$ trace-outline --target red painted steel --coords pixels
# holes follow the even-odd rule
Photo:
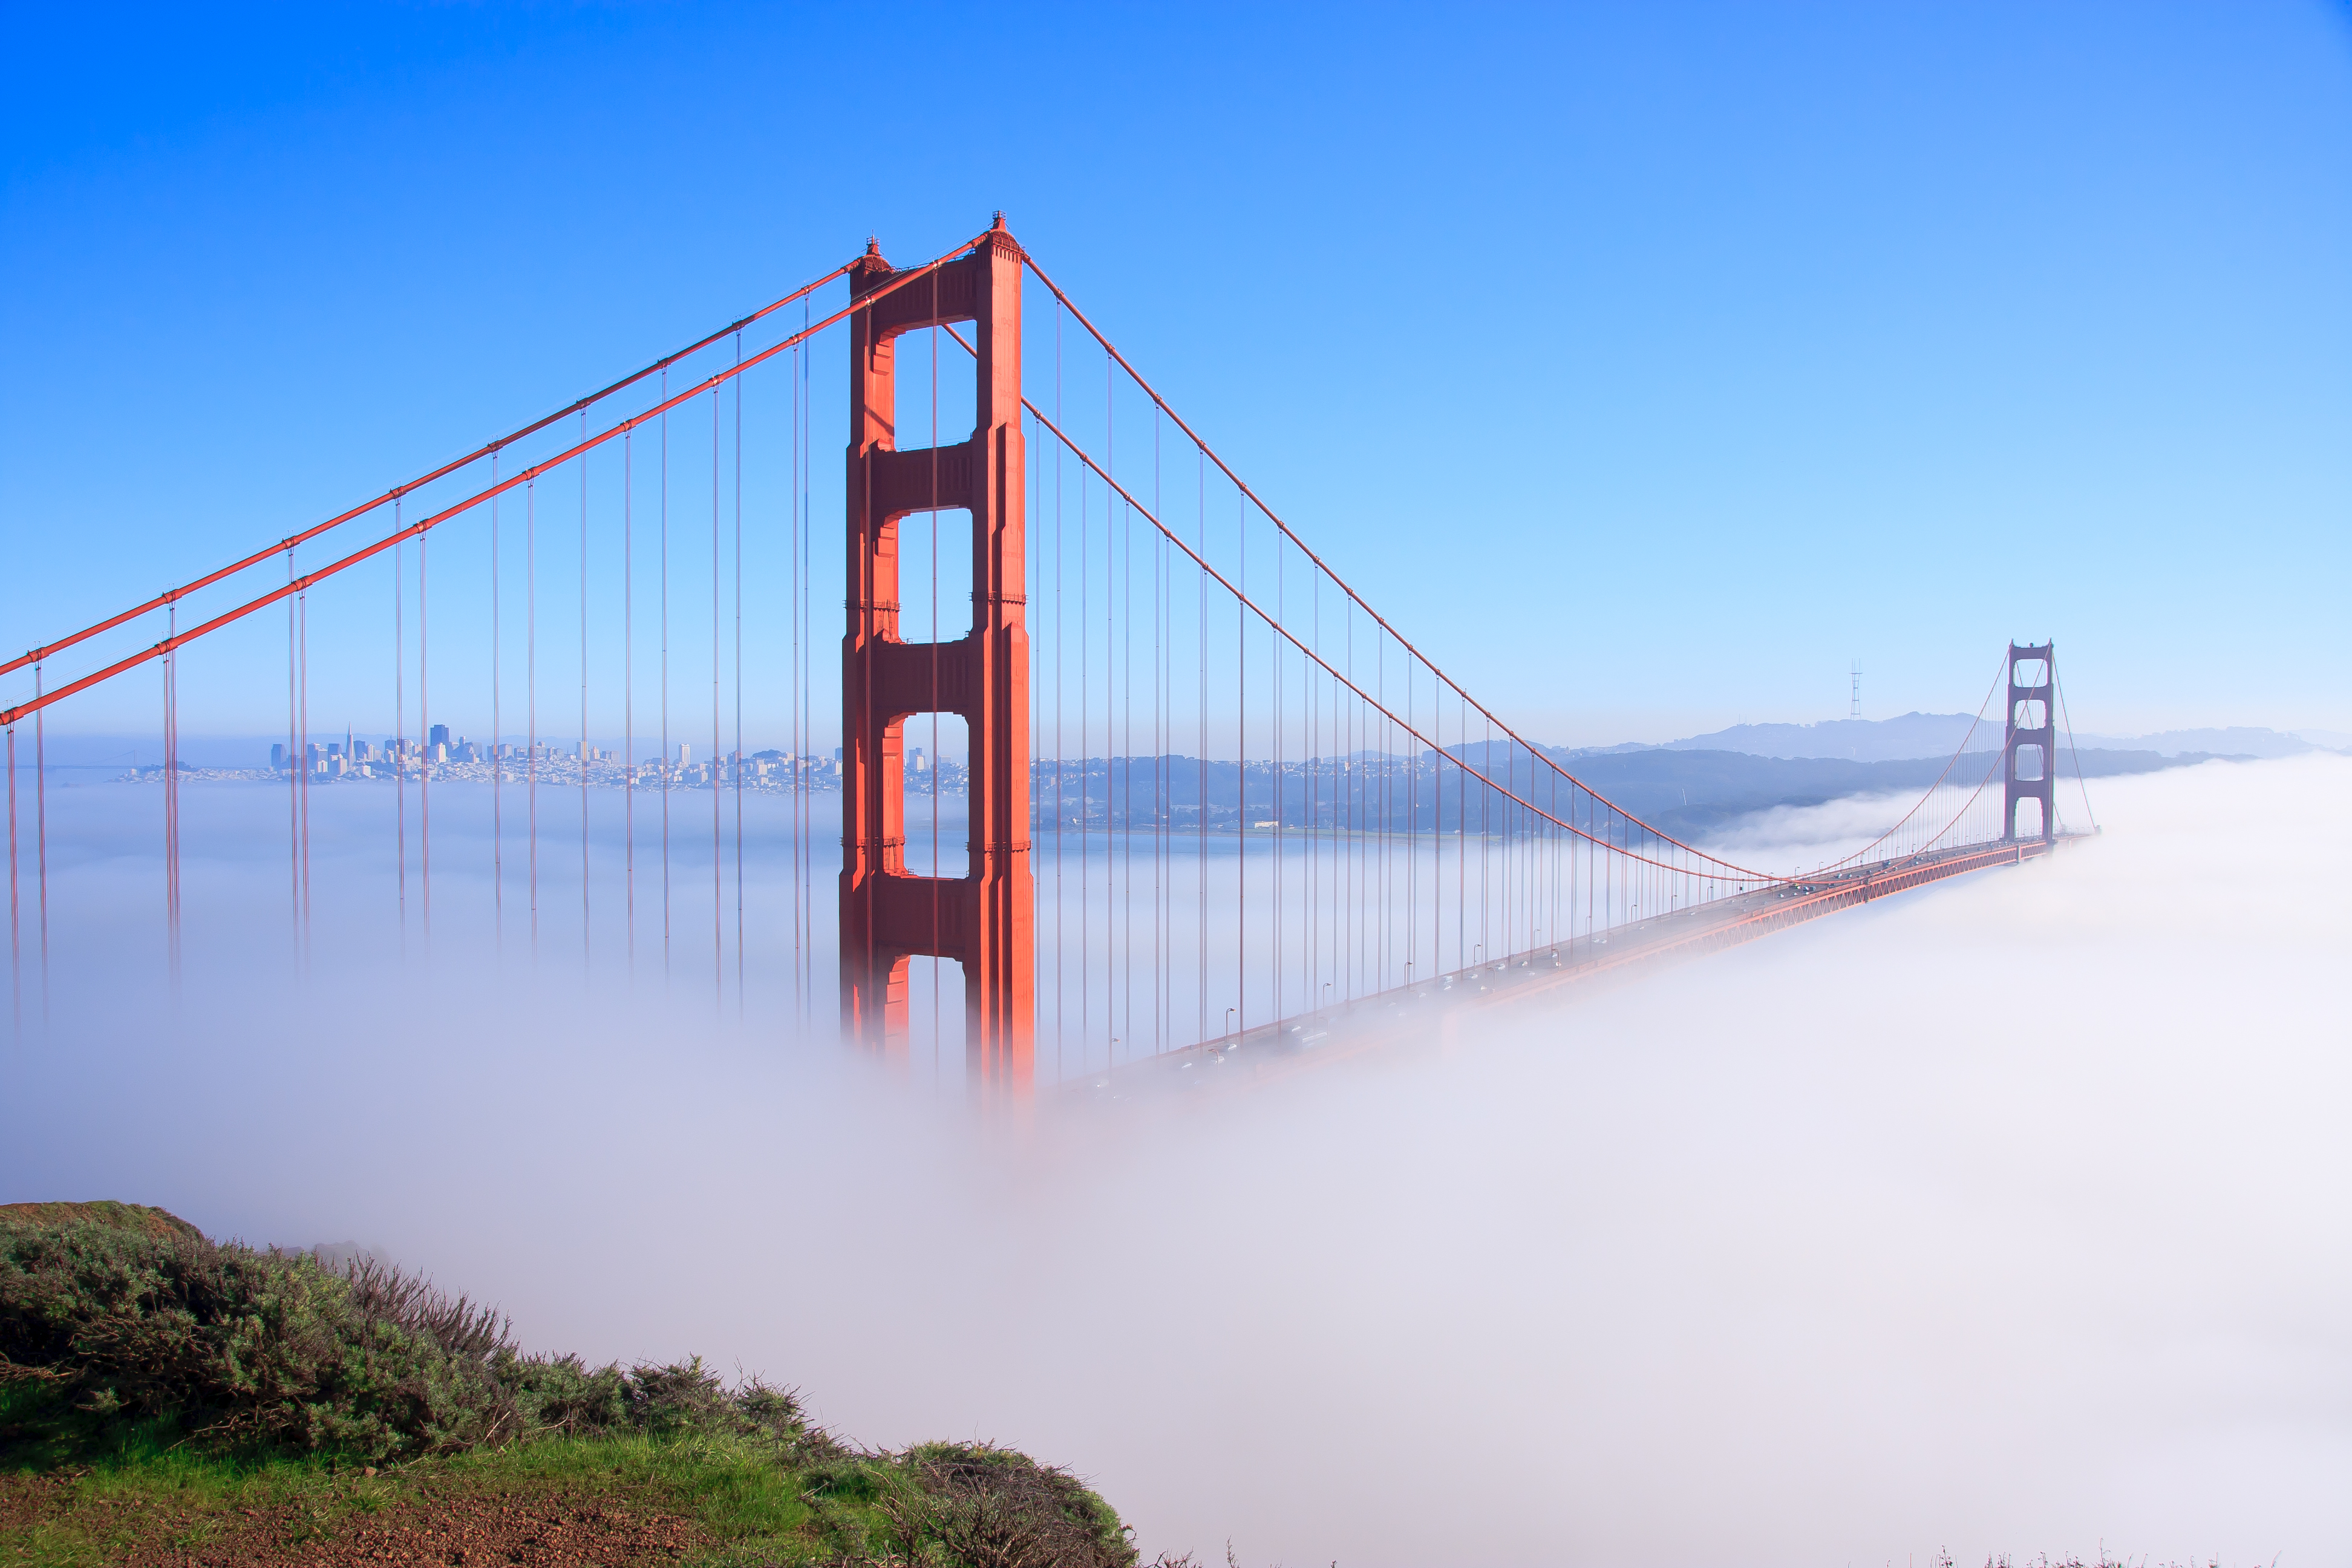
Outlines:
[[[2004,793],[2003,837],[2010,842],[2017,839],[2018,807],[2026,800],[2037,801],[2041,807],[2041,838],[2046,843],[2055,838],[2054,799],[2054,717],[2053,711],[2053,688],[2054,684],[2054,644],[2011,645],[2008,647],[2008,702],[2003,759]],[[2037,778],[2021,777],[2018,758],[2020,746],[2038,747],[2040,765]],[[2039,683],[2020,685],[2016,674],[2021,664],[2041,664]],[[2031,722],[2032,705],[2039,705],[2039,724]]]
[[[1025,1093],[1032,1081],[1034,1005],[1034,895],[1029,805],[1029,648],[1025,620],[1024,455],[1021,385],[1022,251],[1001,218],[971,253],[852,319],[847,500],[847,624],[843,650],[843,868],[838,889],[843,1030],[856,1044],[901,1057],[907,1047],[907,964],[915,954],[956,959],[965,973],[968,1077],[983,1092]],[[969,867],[961,879],[912,877],[906,869],[901,743],[905,719],[927,711],[961,714],[969,731]],[[895,338],[958,320],[975,322],[977,385],[973,435],[956,445],[907,451],[896,444]],[[972,627],[955,642],[911,644],[899,639],[899,520],[911,512],[966,510],[972,535]],[[854,300],[904,282],[872,245],[850,273]]]

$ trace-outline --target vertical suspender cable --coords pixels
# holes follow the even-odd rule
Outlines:
[[[431,907],[429,791],[433,758],[430,750],[429,700],[428,608],[425,536],[418,535],[419,562],[420,734],[423,747],[420,761],[420,858],[421,929],[429,950]],[[307,885],[304,899],[307,942]]]
[[[1418,754],[1409,752],[1406,766],[1406,879],[1405,909],[1406,925],[1404,982],[1409,987],[1415,981],[1418,954]],[[1413,725],[1413,659],[1409,654],[1402,666],[1405,683],[1404,726],[1408,744]]]
[[[406,931],[405,788],[407,769],[404,706],[404,613],[402,601],[404,573],[401,545],[395,544],[393,554],[393,577],[394,618],[395,726],[391,762],[396,784],[396,876],[401,947],[404,957]],[[291,712],[291,630],[289,607],[289,744]],[[297,926],[299,930],[299,880],[296,899]],[[395,521],[397,529],[400,502],[395,500]]]
[[[1552,900],[1549,921],[1553,956],[1557,957],[1560,912],[1562,906],[1560,879],[1567,850],[1570,847],[1569,839],[1556,834],[1555,837]],[[1558,819],[1558,781],[1560,770],[1555,767],[1549,770],[1550,784],[1548,807],[1554,819]],[[1573,908],[1572,860],[1566,867],[1570,879],[1567,889],[1567,907]]]
[[[45,709],[37,709],[35,746],[36,764],[36,850],[41,1007],[42,1020],[45,1026],[48,1017],[48,937],[46,844],[46,806]],[[43,684],[43,664],[37,661],[34,668],[36,700],[41,696]]]
[[[16,767],[16,729],[12,723],[5,731],[9,863],[9,902],[11,947],[13,1027],[17,1037],[21,1038],[23,1019],[18,865],[18,826]]]
[[[1136,971],[1137,877],[1134,858],[1140,830],[1136,798],[1139,758],[1134,733],[1137,705],[1134,690],[1137,616],[1133,605],[1133,552],[1138,537],[1133,507],[1122,508],[1122,534],[1126,561],[1122,587],[1123,671],[1122,700],[1123,713],[1122,745],[1127,754],[1123,860],[1126,892],[1127,939],[1124,957],[1129,972],[1120,1037],[1130,1059],[1142,1053],[1142,1044],[1133,1015],[1139,987]],[[1156,747],[1154,760],[1141,780],[1147,793],[1146,819],[1157,822]],[[1152,706],[1146,721],[1145,745],[1151,745],[1157,724],[1156,685],[1148,688]],[[1158,868],[1148,845],[1144,854],[1155,908],[1159,885]],[[1158,983],[1154,960],[1147,960],[1145,982],[1156,997]],[[1146,591],[1152,594],[1155,578],[1147,560]],[[1153,1004],[1147,1003],[1147,1026],[1151,1023]],[[1150,936],[1156,951],[1156,917]],[[1156,680],[1156,673],[1148,673],[1147,680]]]
[[[813,512],[809,488],[813,481],[813,405],[808,386],[813,354],[798,359],[801,377],[798,431],[803,529],[800,537],[802,607],[799,621],[801,642],[795,654],[802,671],[802,723],[803,738],[809,736],[813,716],[813,656],[807,641],[813,635]],[[800,830],[803,865],[808,873],[803,883],[803,922],[812,938],[802,990],[804,1021],[813,1023],[814,1004],[814,903],[815,892],[812,842],[814,800],[803,796]],[[804,331],[807,326],[810,308],[804,304]]]
[[[656,767],[660,795],[664,975],[667,978],[671,961],[669,795],[672,764],[668,728],[667,502],[667,409],[660,417],[659,503],[659,668],[660,754]],[[663,373],[662,394],[667,403],[667,372]]]
[[[307,589],[296,595],[299,646],[299,711],[301,782],[298,793],[299,806],[301,940],[306,960],[310,951],[312,896],[309,850],[310,805],[308,796],[312,769],[308,739],[307,687]],[[176,757],[168,763],[168,778],[173,785],[174,835],[173,879],[174,910],[174,942],[176,954]],[[420,536],[420,560],[424,542]]]
[[[724,918],[721,769],[725,760],[721,749],[721,660],[720,500],[721,391],[715,385],[712,390],[711,466],[711,642],[712,660],[711,756],[709,779],[712,811],[712,868],[714,960],[714,1005],[724,1005]]]
[[[1136,1052],[1136,516],[1124,500],[1119,505],[1119,547],[1124,563],[1119,580],[1119,637],[1125,644],[1119,656],[1119,704],[1124,721],[1118,746],[1126,755],[1127,810],[1119,822],[1119,864],[1127,876],[1127,896],[1120,906],[1127,916],[1127,940],[1118,955],[1128,973],[1119,1037],[1127,1042],[1129,1057]]]
[[[1153,537],[1153,797],[1154,801],[1153,895],[1153,1046],[1155,1053],[1164,1048],[1167,979],[1166,933],[1164,930],[1168,795],[1165,763],[1168,740],[1166,705],[1167,662],[1166,658],[1167,560],[1164,542],[1156,530]],[[1160,413],[1153,406],[1153,507],[1155,518],[1162,513]]]
[[[2078,787],[2084,801],[2086,816],[2095,834],[2100,830],[2087,794],[2087,784],[2082,771],[2069,712],[2067,711],[2062,686],[2056,674],[2054,659],[2049,667],[2051,681],[2060,707],[2062,721],[2065,726],[2070,754],[2077,776]]]
[[[589,774],[591,753],[588,733],[589,621],[588,616],[588,484],[587,458],[584,450],[580,458],[579,601],[580,652],[580,737],[578,755],[580,791],[582,867],[583,954],[584,964],[592,953]],[[586,437],[586,415],[582,413],[582,438]]]
[[[299,772],[303,764],[298,742],[297,692],[297,632],[296,605],[290,596],[288,603],[288,717],[286,775],[289,790],[289,931],[299,955],[302,927]],[[400,586],[398,545],[394,551],[395,668],[399,669]],[[404,918],[404,789],[402,795],[401,824],[403,852],[402,907]],[[290,584],[295,576],[291,547],[286,551],[287,576]]]
[[[526,767],[528,896],[531,952],[537,958],[539,928],[536,791],[540,772],[541,750],[536,730],[535,533],[535,480],[526,483],[526,637],[527,758]]]
[[[1079,853],[1080,918],[1077,926],[1081,984],[1079,1036],[1080,1072],[1089,1071],[1091,1013],[1091,928],[1089,832],[1091,824],[1091,775],[1088,742],[1090,725],[1089,512],[1089,472],[1082,468],[1079,473],[1078,520],[1079,637],[1077,643],[1079,671],[1077,831]]]
[[[929,601],[927,637],[929,647],[931,693],[928,767],[930,787],[930,875],[935,881],[940,874],[939,717],[936,700],[940,673],[940,639],[938,575],[939,550],[939,467],[938,393],[939,328],[929,330],[930,500],[934,506],[929,513]],[[931,1003],[935,1091],[941,1077],[941,961],[937,950],[942,945],[941,902],[936,896],[932,900]],[[939,315],[939,275],[935,270],[931,277],[932,316]]]
[[[493,819],[494,946],[502,952],[503,931],[502,822],[502,781],[505,770],[500,690],[499,646],[499,496],[494,492],[490,502],[490,657],[492,722],[490,739]],[[491,452],[491,477],[495,488],[500,453]]]
[[[178,761],[176,742],[176,648],[167,652],[163,661],[163,710],[167,945],[170,975],[175,1000],[181,978],[181,923],[178,800]],[[14,863],[15,812],[12,799],[11,813],[12,862],[12,943],[14,918],[15,872]],[[167,610],[167,638],[176,638],[176,604]],[[305,899],[307,914],[307,839],[305,845]],[[12,753],[10,769],[13,796],[14,771]]]
[[[1592,835],[1595,826],[1594,798],[1590,792],[1580,788],[1570,800],[1572,812],[1580,797],[1584,808],[1585,830],[1582,844],[1585,865],[1586,925],[1585,938],[1589,959],[1594,934],[1596,879],[1595,848]]]
[[[743,378],[740,374],[735,380],[734,479],[733,489],[734,703],[735,907],[739,1018],[745,1013],[744,984],[743,827],[744,752],[743,748],[741,655],[742,633],[742,553]],[[741,355],[740,331],[736,336],[735,352],[739,366]]]
[[[1131,520],[1115,485],[1107,482],[1105,500],[1105,728],[1107,758],[1105,890],[1108,908],[1106,932],[1110,982],[1106,993],[1107,1065],[1115,1066],[1119,1050],[1132,1037],[1132,856],[1133,779],[1131,689]],[[1113,473],[1116,392],[1114,368],[1106,361],[1106,468]]]
[[[802,898],[802,817],[800,789],[808,738],[802,722],[808,711],[800,699],[800,348],[793,348],[793,426],[787,445],[793,449],[793,493],[788,500],[793,528],[793,689],[784,695],[793,711],[793,993],[804,997],[804,962],[801,946],[807,935],[799,915]]]
[[[1063,726],[1065,637],[1062,535],[1064,487],[1061,443],[1055,449],[1055,1079],[1058,1083],[1064,1076],[1063,1050],[1066,994],[1064,970],[1066,936],[1062,878],[1063,856],[1062,831],[1066,813],[1064,799]],[[1057,301],[1055,334],[1055,424],[1062,422],[1062,309]]]
[[[792,832],[792,877],[793,920],[793,981],[796,995],[803,989],[804,933],[802,918],[803,860],[802,784],[805,747],[803,721],[801,656],[802,650],[800,558],[802,528],[800,420],[801,387],[799,370],[801,348],[793,349],[791,426],[788,435],[791,489],[788,503],[791,556],[788,567],[791,592],[792,654],[792,684],[788,693],[791,741],[788,766]]]
[[[633,658],[633,436],[624,436],[623,534],[624,640],[624,742],[622,759],[625,798],[625,956],[630,971],[634,974],[634,789],[639,763],[634,753]]]
[[[1121,906],[1116,895],[1117,849],[1123,841],[1118,811],[1119,774],[1123,769],[1128,773],[1129,805],[1131,813],[1131,763],[1123,764],[1115,743],[1117,684],[1116,658],[1118,644],[1113,634],[1115,597],[1114,571],[1118,560],[1119,535],[1112,527],[1116,493],[1107,483],[1105,497],[1106,546],[1105,550],[1106,760],[1106,949],[1107,967],[1106,1006],[1107,1069],[1116,1065],[1117,1000],[1121,973],[1118,960],[1112,957],[1111,940],[1116,934]],[[1115,474],[1115,370],[1107,356],[1105,363],[1106,410],[1106,469]],[[1131,1003],[1131,967],[1126,973],[1124,984]]]
[[[1045,794],[1037,773],[1043,754],[1044,721],[1039,704],[1034,700],[1029,706],[1029,823],[1034,846],[1035,839],[1035,818]],[[1032,438],[1036,429],[1025,404],[1019,416],[1024,420],[1024,455],[1028,467],[1024,476],[1025,494],[1034,502],[1044,495],[1045,447]],[[1043,605],[1041,562],[1037,551],[1024,551],[1024,602],[1032,606]],[[1045,953],[1033,942],[1031,958],[1033,991],[1041,993],[1045,984]],[[968,780],[979,764],[971,752],[968,742]],[[1036,684],[1033,657],[1033,689]],[[1035,622],[1033,631],[1043,625]]]

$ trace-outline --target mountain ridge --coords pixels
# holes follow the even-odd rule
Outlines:
[[[1752,723],[1659,743],[1629,742],[1612,746],[1551,751],[1555,756],[1582,758],[1660,751],[1726,752],[1774,759],[1879,763],[1948,757],[1961,749],[1999,749],[2002,726],[1996,717],[1979,722],[1969,713],[1934,714],[1916,711],[1885,720],[1835,719],[1809,723]],[[2272,759],[2331,749],[2292,732],[2250,725],[2172,730],[2132,738],[2081,733],[2072,737],[2076,749],[2152,753],[2168,757],[2192,754]]]

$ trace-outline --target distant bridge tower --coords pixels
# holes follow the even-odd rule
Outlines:
[[[2004,764],[2005,793],[2004,839],[2018,839],[2018,805],[2033,799],[2041,805],[2041,837],[2046,843],[2055,837],[2052,700],[2054,680],[2053,643],[2036,646],[2011,644],[2009,647],[2009,687]],[[2037,684],[2021,684],[2018,677],[2021,665],[2040,665]]]
[[[839,885],[841,996],[844,1031],[856,1042],[897,1056],[907,1048],[908,958],[927,954],[957,960],[965,976],[968,1078],[981,1089],[1024,1092],[1031,1082],[1034,1005],[1034,875],[1030,858],[1029,651],[1025,625],[1024,461],[1021,362],[1023,253],[999,216],[995,227],[971,254],[909,279],[851,318],[850,443],[847,454],[847,626],[843,647],[843,867]],[[903,721],[929,711],[961,715],[969,729],[969,861],[962,879],[913,877],[906,871],[902,763]],[[966,320],[974,323],[977,372],[974,433],[964,443],[908,451],[897,446],[894,341],[901,333]],[[900,641],[899,521],[910,512],[967,510],[972,529],[972,626],[963,638],[920,645]],[[850,274],[854,299],[874,294],[899,277],[871,243]]]

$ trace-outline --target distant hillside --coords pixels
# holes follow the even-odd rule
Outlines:
[[[1736,752],[1759,757],[1801,759],[1838,759],[1864,763],[1949,757],[1969,735],[1972,715],[1912,713],[1890,720],[1830,720],[1812,724],[1742,724],[1717,732],[1666,742],[1665,750]],[[2000,731],[1997,723],[1989,726],[1993,744],[1980,749],[1998,748]],[[1980,726],[1974,740],[1981,744],[1989,730]]]
[[[2301,754],[2323,748],[2304,736],[2264,728],[2236,726],[2225,728],[2178,730],[2126,739],[2083,734],[2076,737],[2078,745],[2112,749],[2139,749],[2171,756],[2193,753],[2245,756],[2266,759]]]
[[[1778,758],[1731,752],[1655,748],[1640,751],[1580,754],[1562,750],[1551,753],[1587,784],[1654,826],[1678,837],[1705,835],[1750,813],[1780,806],[1807,806],[1850,795],[1922,792],[1936,782],[1948,759],[1944,756],[1866,762],[1828,758]],[[2084,750],[2079,752],[2082,774],[2086,780],[2148,773],[2210,759],[2200,755],[2165,756],[2151,751]],[[1965,754],[1952,769],[1951,779],[1975,784],[1999,763],[1998,746]],[[2058,770],[2062,782],[2074,780],[2074,759],[2062,753]]]
[[[1885,720],[1830,720],[1810,724],[1780,723],[1745,724],[1653,747],[1635,744],[1590,749],[1560,755],[1603,756],[1654,751],[1727,752],[1765,758],[1839,760],[1869,763],[1948,757],[1966,742],[1974,749],[1998,749],[2002,730],[1996,715],[1970,734],[1972,715],[1914,712]],[[2112,752],[2148,752],[2162,756],[2207,755],[2272,758],[2301,754],[2319,748],[2302,736],[2263,728],[2235,727],[2170,731],[2136,738],[2080,734],[2074,737],[2077,747]]]
[[[1248,763],[1181,756],[1061,759],[1038,764],[1032,771],[1033,833],[1168,828],[1224,832],[1334,826],[1349,831],[1477,831],[1514,820],[1500,794],[1485,795],[1430,751],[1408,757],[1378,755]],[[1724,750],[1649,747],[1609,750],[1544,748],[1561,767],[1635,816],[1676,837],[1708,833],[1738,817],[1774,807],[1811,805],[1850,795],[1923,792],[1944,775],[1949,754],[1867,761],[1846,758],[1780,758]],[[1446,748],[1445,755],[1538,807],[1560,800],[1557,776],[1518,744],[1496,742]],[[2202,752],[2061,748],[2056,762],[2060,779],[2099,778],[2153,772],[2214,759]],[[1980,732],[1977,745],[1951,768],[1950,782],[1975,784],[1994,772],[2000,759],[1999,735]]]

